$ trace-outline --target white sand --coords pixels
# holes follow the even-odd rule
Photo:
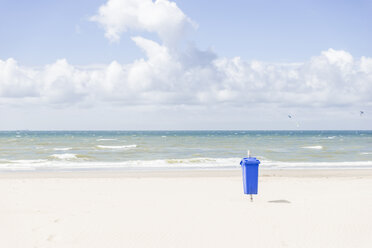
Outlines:
[[[8,248],[49,247],[85,247],[90,248],[121,247],[235,247],[328,247],[372,247],[372,172],[367,170],[352,171],[262,172],[259,182],[259,193],[252,202],[242,192],[242,183],[239,171],[221,172],[179,172],[157,173],[92,172],[86,173],[1,173],[0,178],[0,247]]]

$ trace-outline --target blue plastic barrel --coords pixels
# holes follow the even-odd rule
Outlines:
[[[257,194],[258,182],[258,167],[260,163],[260,161],[254,157],[250,157],[246,158],[243,158],[240,163],[242,170],[243,178],[244,194]]]

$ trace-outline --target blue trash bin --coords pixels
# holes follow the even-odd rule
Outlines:
[[[252,195],[253,194],[257,194],[258,182],[258,167],[260,163],[260,161],[254,157],[249,157],[247,158],[243,158],[240,163],[242,170],[243,178],[244,194],[248,194]]]

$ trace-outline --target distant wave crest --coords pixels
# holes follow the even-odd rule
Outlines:
[[[123,145],[117,146],[101,145],[97,145],[98,148],[105,149],[128,149],[135,148],[138,146],[135,144],[131,145]]]

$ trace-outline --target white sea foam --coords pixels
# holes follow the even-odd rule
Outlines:
[[[56,159],[65,160],[77,159],[77,155],[76,154],[68,153],[65,153],[61,154],[53,154],[49,157],[52,157]]]
[[[372,153],[372,152],[362,152],[359,154],[364,155],[371,155]]]
[[[97,141],[113,141],[118,139],[108,138],[101,138],[96,140]]]
[[[198,167],[202,168],[229,167],[237,167],[241,166],[239,164],[241,159],[239,158],[205,158],[201,157],[203,158],[194,158],[178,159],[156,160],[157,164],[161,164],[165,163],[166,167],[170,166],[173,167],[179,166],[180,167]]]
[[[37,159],[31,160],[33,159],[27,160],[11,160],[1,159],[0,162],[0,170],[11,171],[31,171],[37,169],[40,164],[43,164],[48,161],[47,160],[41,159]]]
[[[65,151],[73,149],[70,147],[62,147],[60,148],[53,148],[53,150],[58,151]]]
[[[135,148],[138,146],[135,144],[131,145],[125,145],[115,146],[101,145],[97,145],[98,148],[107,149],[128,149]]]
[[[323,146],[318,145],[316,146],[308,146],[302,147],[300,148],[309,149],[323,149]]]
[[[136,160],[116,162],[109,162],[105,161],[97,162],[82,160],[78,160],[76,154],[53,154],[52,156],[58,160],[9,160],[8,162],[3,160],[0,164],[0,170],[10,170],[14,171],[21,170],[44,170],[42,169],[61,171],[79,170],[112,169],[137,170],[155,170],[160,169],[173,170],[196,169],[240,169],[240,162],[241,158],[195,158],[173,159],[145,160]],[[261,158],[258,158],[261,160],[260,169],[353,169],[372,168],[372,161],[327,162],[292,162],[272,161]]]
[[[372,161],[344,161],[336,162],[338,161],[330,162],[288,162],[263,160],[262,162],[261,160],[261,167],[271,169],[269,168],[291,169],[349,169],[368,168],[372,168]]]
[[[165,169],[179,170],[186,169],[232,169],[240,168],[239,161],[240,163],[240,158],[201,158],[157,160],[136,160],[117,162],[90,162],[82,160],[71,159],[76,157],[75,153],[71,155],[61,154],[53,154],[52,156],[59,159],[57,160],[44,160],[37,163],[22,163],[18,164],[10,163],[0,163],[0,170],[42,170],[44,169],[60,171],[85,169],[130,169],[128,170]]]
[[[39,163],[47,161],[48,160],[42,159],[32,159],[16,160],[0,159],[1,162],[8,163],[26,164],[32,164]]]

